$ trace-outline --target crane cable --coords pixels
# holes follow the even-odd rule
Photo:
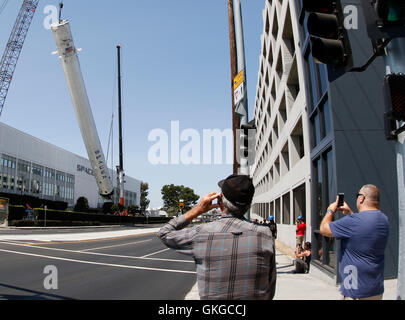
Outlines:
[[[2,5],[0,7],[0,16],[2,14],[9,1],[10,0],[4,0]]]
[[[110,142],[111,144],[111,169],[114,170],[114,165],[113,161],[114,159],[113,136],[114,130],[113,126],[114,122],[114,113],[116,94],[117,88],[116,79],[116,75],[114,77],[113,89],[112,104],[112,111],[110,128],[109,137],[107,145],[106,163],[108,163],[109,154],[110,148]],[[117,70],[115,70],[115,75],[116,73],[117,75]]]

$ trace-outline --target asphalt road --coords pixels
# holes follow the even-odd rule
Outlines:
[[[83,300],[182,300],[194,285],[196,278],[194,261],[190,258],[165,247],[154,234],[96,240],[53,242],[37,242],[0,240],[0,299],[5,300],[27,299],[50,300],[78,299]]]

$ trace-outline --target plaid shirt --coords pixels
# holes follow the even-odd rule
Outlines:
[[[228,215],[222,216],[219,220],[189,228],[185,228],[189,223],[183,215],[173,219],[159,230],[158,236],[165,245],[181,253],[193,256],[197,266],[197,276],[199,293],[201,300],[212,299],[272,299],[275,293],[276,275],[276,269],[274,241],[270,230],[267,226],[263,226]]]

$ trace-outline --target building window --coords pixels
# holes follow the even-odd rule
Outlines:
[[[279,198],[275,200],[275,222],[279,224],[281,223],[280,214],[280,198]]]
[[[290,218],[290,194],[288,193],[282,196],[283,208],[283,224],[289,224],[291,223]]]
[[[4,189],[8,189],[8,176],[4,174],[2,176],[2,188]]]
[[[328,89],[328,78],[325,66],[321,64],[317,64],[318,73],[319,77],[319,81],[321,97]]]
[[[335,244],[335,240],[332,238],[324,237],[319,233],[320,224],[324,216],[324,214],[330,202],[334,200],[333,195],[336,193],[334,189],[335,183],[333,153],[332,148],[329,148],[321,154],[313,163],[314,167],[314,175],[313,180],[316,185],[314,187],[315,193],[314,198],[316,201],[315,205],[316,215],[313,224],[316,248],[314,252],[316,252],[315,259],[324,265],[334,268],[336,267]]]
[[[31,193],[38,194],[42,194],[42,190],[43,184],[42,186],[42,181],[37,179],[33,179],[31,183]]]
[[[329,101],[327,98],[326,100],[323,104],[321,110],[322,110],[323,118],[324,136],[326,136],[332,131],[331,126],[331,121],[330,106]]]
[[[318,111],[315,111],[311,118],[312,136],[312,146],[313,148],[317,146],[319,143],[321,139],[321,129],[319,115]]]
[[[65,179],[65,174],[61,172],[57,172],[56,175],[56,180],[61,182],[65,182],[66,178]]]
[[[316,73],[316,67],[312,57],[312,53],[309,52],[306,57],[306,63],[307,75],[309,78],[307,82],[308,83],[308,87],[309,101],[310,110],[313,110],[314,108],[317,104],[319,96],[318,95],[318,79]]]
[[[325,95],[318,107],[313,112],[310,117],[310,119],[312,130],[312,147],[314,148],[326,137],[330,134],[332,130],[331,119],[331,113],[329,101],[327,95]]]
[[[55,178],[55,174],[54,170],[47,168],[45,168],[44,177],[48,178],[53,180]]]
[[[8,168],[15,169],[16,167],[16,159],[5,155],[4,154],[1,158],[0,156],[0,165],[4,167],[4,168]]]
[[[306,72],[308,87],[308,99],[309,109],[311,113],[318,105],[320,100],[323,99],[328,89],[328,80],[325,66],[315,63],[313,59],[312,54],[310,51],[310,46],[308,45],[304,56],[306,61],[305,63],[306,67]]]
[[[32,174],[35,175],[39,176],[43,176],[43,167],[39,166],[35,164],[33,164],[32,169]]]
[[[30,171],[30,167],[29,163],[19,160],[18,163],[18,172],[21,173],[29,173]]]
[[[294,224],[298,217],[298,216],[302,216],[306,221],[306,191],[305,184],[303,184],[293,190],[293,204],[294,222]]]

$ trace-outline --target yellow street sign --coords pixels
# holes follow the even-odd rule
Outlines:
[[[233,85],[235,91],[237,87],[239,87],[240,84],[244,82],[244,70],[240,71],[238,75],[234,78]]]

